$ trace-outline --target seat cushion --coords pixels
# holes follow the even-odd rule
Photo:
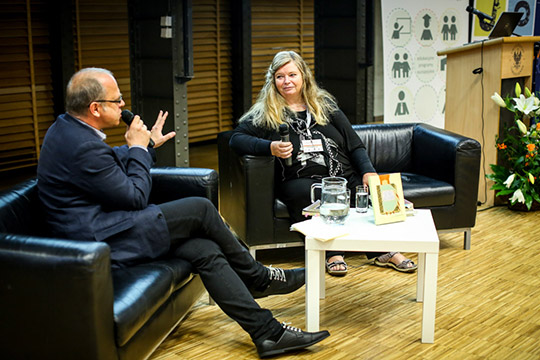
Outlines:
[[[171,294],[189,281],[192,277],[192,265],[185,261],[180,259],[168,259],[121,269],[114,269],[113,274],[114,298],[114,316],[117,346],[124,346],[138,330],[142,327],[161,305],[165,303]]]
[[[413,203],[416,208],[426,207],[449,206],[454,204],[455,198],[455,189],[451,184],[424,176],[410,173],[401,173],[402,182],[404,197]],[[287,207],[282,201],[276,198],[274,205],[274,216],[278,219],[286,219],[290,217]]]
[[[448,206],[454,204],[455,198],[455,188],[450,184],[424,176],[410,173],[402,173],[401,175],[404,195],[405,198],[413,203],[415,208],[427,207]]]

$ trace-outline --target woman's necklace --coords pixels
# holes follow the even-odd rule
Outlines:
[[[312,135],[309,129],[311,125],[311,116],[310,112],[306,109],[306,117],[307,118],[303,119],[295,115],[289,118],[289,123],[292,130],[296,132],[300,136],[300,141],[307,139],[312,139]]]

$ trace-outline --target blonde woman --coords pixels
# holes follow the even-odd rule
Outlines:
[[[283,51],[276,54],[266,74],[266,80],[254,105],[241,118],[230,141],[230,146],[240,154],[263,155],[274,155],[278,160],[277,170],[282,181],[275,186],[277,195],[287,206],[293,222],[304,220],[301,210],[310,203],[310,192],[311,184],[321,181],[322,177],[333,176],[345,177],[354,199],[356,185],[367,184],[368,177],[376,174],[362,142],[353,129],[343,112],[339,109],[333,96],[318,86],[306,62],[295,51]],[[414,272],[417,267],[414,263],[399,253],[368,253],[368,258],[373,258],[376,265],[393,268],[403,272]],[[336,276],[344,276],[348,271],[343,252],[327,252],[326,257],[326,267],[329,274]],[[279,128],[280,124],[288,124],[289,130],[290,142],[280,142]],[[291,165],[287,166],[285,160],[291,158]]]

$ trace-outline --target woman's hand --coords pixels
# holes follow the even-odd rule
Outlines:
[[[363,175],[363,179],[362,180],[364,185],[369,185],[368,182],[368,178],[371,176],[378,176],[378,174],[373,172],[368,172]]]
[[[273,141],[270,145],[271,154],[274,156],[285,159],[286,158],[288,158],[292,156],[293,146],[291,142]]]

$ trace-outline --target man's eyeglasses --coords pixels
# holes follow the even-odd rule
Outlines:
[[[119,104],[123,101],[123,97],[121,95],[120,98],[117,100],[95,100],[91,102],[104,102],[115,103]]]

